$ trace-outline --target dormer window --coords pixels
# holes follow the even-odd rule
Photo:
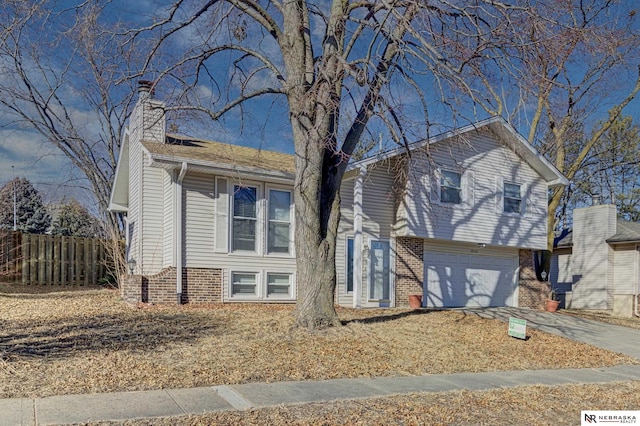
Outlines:
[[[461,174],[457,172],[445,170],[441,170],[440,187],[440,203],[461,204],[462,197],[461,196]]]

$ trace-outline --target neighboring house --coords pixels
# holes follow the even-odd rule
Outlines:
[[[565,229],[556,236],[554,252],[551,260],[550,279],[553,286],[559,294],[563,296],[565,307],[579,309],[612,310],[614,315],[630,317],[639,311],[636,302],[640,287],[640,223],[618,219],[615,205],[600,205],[595,200],[593,206],[573,210],[573,230]]]
[[[568,181],[501,118],[494,118],[403,148],[399,148],[352,164],[346,174],[340,191],[342,214],[337,242],[336,268],[338,273],[337,302],[343,306],[366,307],[407,306],[409,294],[422,294],[424,307],[474,306],[521,306],[540,307],[547,295],[548,284],[535,281],[532,250],[546,249],[547,190]],[[294,156],[165,134],[164,104],[152,98],[150,83],[141,82],[140,96],[123,139],[109,209],[126,213],[128,258],[136,261],[134,274],[122,277],[121,288],[124,299],[157,303],[182,302],[295,302],[296,294],[293,193]]]

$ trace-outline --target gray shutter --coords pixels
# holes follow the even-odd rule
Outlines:
[[[524,183],[521,187],[522,209],[522,214],[529,217],[533,215],[535,207],[533,201],[532,186]]]
[[[501,214],[504,212],[504,202],[503,200],[504,196],[504,192],[503,188],[504,186],[502,177],[496,177],[495,194],[495,209],[496,213]]]
[[[430,199],[432,203],[440,204],[440,186],[441,174],[439,168],[430,168],[430,172],[429,176],[430,180]]]
[[[467,208],[473,208],[475,202],[474,198],[475,194],[475,189],[474,184],[475,186],[474,171],[469,170],[464,173],[463,178],[463,191],[464,203]]]
[[[225,178],[216,178],[216,201],[215,224],[215,252],[229,252],[228,235],[229,237],[229,201],[228,180]]]

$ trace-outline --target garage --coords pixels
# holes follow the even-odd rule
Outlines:
[[[425,286],[423,299],[425,307],[474,307],[517,306],[517,282],[518,254],[517,249],[507,249],[495,247],[483,247],[464,245],[429,245],[425,244],[424,259]]]

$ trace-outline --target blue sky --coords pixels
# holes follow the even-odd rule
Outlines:
[[[41,192],[48,201],[56,201],[65,196],[74,196],[84,202],[89,196],[81,190],[80,173],[74,169],[64,155],[58,152],[49,144],[43,141],[42,136],[30,130],[18,127],[8,122],[6,116],[0,112],[0,185],[13,178],[11,166],[15,166],[15,174],[29,179]],[[179,132],[189,135],[203,138],[285,152],[292,152],[291,138],[286,107],[283,98],[274,102],[275,97],[269,97],[249,107],[243,121],[236,110],[218,124],[193,121],[179,121]],[[118,0],[109,4],[113,14],[105,18],[116,20],[120,18],[130,19],[140,23],[152,20],[155,15],[162,12],[157,6],[157,2],[151,0],[132,2]],[[78,113],[87,115],[85,122],[88,127],[98,125],[93,120],[91,111],[83,110],[83,104],[73,97],[73,91],[69,90],[69,97],[70,106],[76,104]],[[640,100],[635,99],[624,114],[633,116],[636,122],[640,121]],[[616,90],[633,82],[635,75],[621,75]],[[611,104],[601,104],[600,108],[603,112],[610,108]],[[519,128],[526,136],[526,128]],[[162,87],[157,93],[162,97]]]

